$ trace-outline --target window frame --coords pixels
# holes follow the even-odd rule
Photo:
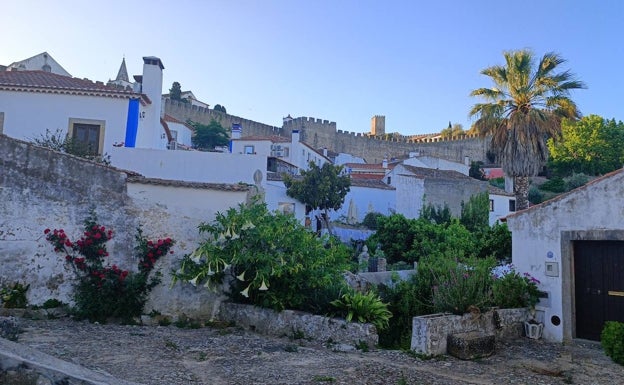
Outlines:
[[[78,118],[69,118],[68,125],[68,138],[73,139],[75,135],[75,125],[87,125],[96,126],[99,128],[98,135],[98,144],[97,153],[92,155],[102,156],[104,149],[105,127],[105,121],[103,120],[86,119]]]

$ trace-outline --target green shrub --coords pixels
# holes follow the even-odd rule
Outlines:
[[[566,191],[566,185],[565,181],[561,178],[559,177],[555,177],[542,184],[540,187],[541,190],[548,191],[556,193],[561,193]]]
[[[481,258],[494,257],[497,261],[507,263],[511,261],[511,242],[512,244],[511,232],[509,231],[506,223],[500,223],[496,222],[493,226],[485,228],[483,231],[475,233],[476,241],[476,246],[475,255]]]
[[[380,217],[384,217],[384,215],[380,213],[376,212],[368,212],[362,221],[362,225],[366,227],[371,230],[377,230],[378,226],[378,221]]]
[[[332,310],[330,302],[346,291],[346,284],[342,276],[344,271],[349,270],[350,250],[334,238],[323,237],[319,238],[300,224],[294,216],[269,212],[265,204],[255,204],[248,206],[240,204],[238,208],[231,208],[225,213],[218,213],[213,223],[200,225],[200,232],[207,235],[208,240],[201,244],[199,248],[182,260],[180,269],[174,273],[174,281],[181,280],[196,285],[204,283],[208,286],[219,284],[227,273],[232,277],[228,296],[235,302],[252,304],[277,310],[290,309],[308,311],[317,314],[323,314]]]
[[[530,186],[529,191],[528,199],[530,203],[534,204],[538,204],[543,202],[544,200],[544,194],[535,186]]]
[[[0,289],[0,298],[2,301],[4,308],[24,308],[27,306],[28,302],[26,294],[31,284],[25,286],[17,281],[11,286],[4,287]]]
[[[505,188],[505,178],[503,177],[498,177],[500,178],[495,178],[489,179],[489,184],[493,186],[504,190]]]
[[[613,321],[607,321],[601,333],[601,344],[607,356],[611,357],[613,361],[621,365],[624,365],[624,323]]]
[[[388,327],[389,321],[393,314],[388,310],[387,304],[383,303],[380,297],[369,290],[367,293],[353,292],[343,294],[340,299],[335,300],[330,303],[342,312],[347,322],[351,322],[354,319],[362,323],[371,323],[375,325],[378,331],[380,331]]]
[[[492,280],[490,271],[494,264],[492,259],[488,264],[487,260],[482,260],[477,263],[466,265],[459,263],[449,270],[440,272],[432,272],[436,281],[433,287],[432,301],[434,312],[449,312],[460,315],[475,309],[483,310],[491,305],[491,290]]]
[[[580,173],[576,173],[566,178],[564,178],[564,180],[566,184],[566,191],[569,191],[582,186],[589,182],[589,178],[586,174]]]
[[[43,303],[42,308],[45,309],[49,309],[61,307],[66,305],[61,301],[59,300],[54,298],[50,298]]]
[[[383,285],[377,286],[383,301],[388,303],[388,310],[394,315],[390,318],[388,328],[379,331],[379,345],[385,348],[397,348],[409,350],[411,344],[412,324],[412,318],[419,315],[426,314],[426,308],[424,302],[421,300],[419,283],[417,275],[413,275],[409,280],[396,282],[395,285],[391,287]]]
[[[539,300],[539,291],[537,285],[540,282],[526,273],[522,276],[514,271],[512,271],[502,276],[495,278],[493,282],[492,289],[494,305],[503,308],[534,307]]]

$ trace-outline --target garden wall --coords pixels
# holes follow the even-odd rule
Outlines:
[[[494,334],[497,339],[512,339],[522,336],[524,323],[528,318],[528,309],[524,308],[516,309],[496,309],[477,314],[469,313],[460,316],[446,313],[442,313],[413,317],[411,350],[421,354],[430,355],[442,355],[447,353],[447,339],[449,335],[458,333],[478,331],[488,334]]]
[[[230,322],[261,334],[276,336],[287,336],[312,339],[324,343],[329,341],[340,344],[348,344],[352,346],[361,342],[365,342],[371,347],[376,346],[378,342],[378,337],[376,329],[372,324],[349,323],[344,320],[320,316],[298,311],[286,310],[279,312],[250,305],[246,305],[224,302],[220,307],[218,318],[223,321]]]

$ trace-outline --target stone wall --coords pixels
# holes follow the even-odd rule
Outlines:
[[[528,309],[524,308],[516,309],[497,309],[478,314],[455,315],[443,313],[413,317],[411,348],[414,352],[432,356],[447,354],[447,337],[452,334],[478,331],[488,334],[493,334],[499,339],[512,339],[522,336],[524,322],[529,318]]]
[[[331,341],[338,344],[345,344],[353,346],[361,342],[366,342],[371,348],[378,344],[378,334],[373,324],[349,323],[344,320],[314,315],[298,311],[286,310],[279,312],[250,305],[245,305],[226,302],[221,304],[218,316],[221,320],[234,323],[245,328],[265,335],[298,337],[311,339],[324,343]]]
[[[264,136],[271,135],[279,135],[290,138],[293,130],[300,130],[300,140],[316,149],[326,148],[335,152],[351,154],[363,158],[369,163],[380,163],[385,156],[390,158],[406,156],[411,152],[418,152],[422,155],[429,155],[463,163],[466,156],[473,161],[486,161],[486,154],[489,148],[488,141],[474,136],[465,136],[448,140],[432,139],[426,139],[415,141],[406,136],[396,137],[370,137],[366,134],[337,130],[336,122],[310,117],[300,117],[284,122],[282,127],[276,127],[260,123],[239,117],[204,108],[166,99],[164,105],[166,113],[182,121],[189,119],[206,124],[212,119],[219,121],[227,129],[231,128],[232,123],[240,123],[243,131],[243,136],[256,135]]]

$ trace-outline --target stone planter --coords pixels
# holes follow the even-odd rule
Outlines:
[[[461,316],[445,313],[441,313],[414,317],[412,321],[412,331],[411,350],[424,355],[440,355],[447,354],[447,341],[449,336],[453,334],[472,332],[480,332],[486,335],[494,335],[496,339],[509,339],[518,338],[523,335],[523,325],[528,316],[527,308],[518,309],[494,309],[478,314],[469,313]]]
[[[544,325],[543,323],[536,323],[527,321],[524,324],[525,335],[529,338],[534,339],[540,339],[542,335],[543,331]]]

